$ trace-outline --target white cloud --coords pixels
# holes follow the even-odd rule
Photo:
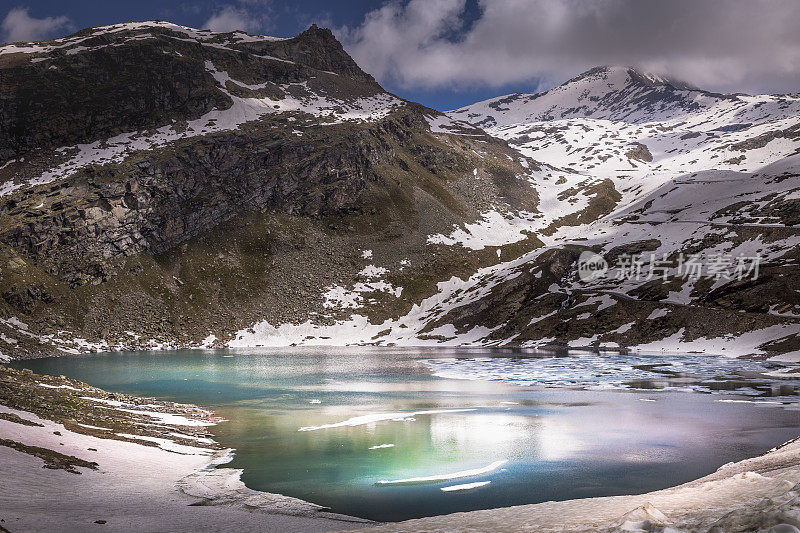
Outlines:
[[[59,32],[71,31],[74,27],[69,18],[64,16],[54,17],[47,17],[39,19],[30,16],[28,8],[18,7],[9,11],[0,25],[0,33],[3,42],[35,41],[53,37]]]
[[[390,2],[368,14],[358,27],[338,29],[337,33],[360,66],[382,81],[390,81],[407,88],[494,87],[542,79],[547,86],[591,67],[606,64],[633,65],[678,77],[712,90],[753,91],[771,90],[797,92],[800,88],[800,3],[795,0],[610,0],[479,0],[480,15],[463,30],[467,13],[466,0],[412,0],[404,3]]]
[[[237,30],[241,30],[250,33],[256,33],[262,29],[262,18],[257,16],[253,16],[244,8],[231,5],[224,5],[222,9],[213,14],[203,25],[206,28],[216,32],[229,32]]]

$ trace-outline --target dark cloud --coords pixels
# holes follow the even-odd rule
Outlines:
[[[704,88],[723,91],[763,91],[800,92],[800,2],[793,0],[567,0],[479,0],[481,15],[453,39],[453,31],[465,26],[466,0],[412,0],[405,3],[391,2],[368,14],[360,26],[336,30],[358,64],[381,80],[406,88],[496,87],[538,79],[544,87],[559,82],[585,69],[602,64],[633,65],[686,80]]]

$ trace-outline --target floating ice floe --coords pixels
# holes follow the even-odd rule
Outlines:
[[[442,487],[440,490],[444,492],[456,492],[465,491],[485,486],[491,483],[491,481],[481,481],[477,482],[455,485],[446,487]]]
[[[393,480],[382,480],[376,483],[376,485],[405,485],[435,483],[456,479],[478,476],[489,473],[496,470],[508,462],[507,460],[497,460],[486,466],[478,468],[460,471],[448,474],[440,474]]]
[[[464,409],[443,409],[406,412],[379,413],[354,417],[340,422],[315,426],[300,427],[297,431],[313,431],[344,427],[351,427],[375,423],[385,421],[407,421],[412,417],[424,415],[461,413],[476,411],[478,409],[472,408],[466,408]]]

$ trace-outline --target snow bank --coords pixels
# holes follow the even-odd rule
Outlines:
[[[168,440],[131,435],[135,440],[156,442],[155,447],[125,441],[100,438],[69,431],[62,425],[22,411],[0,406],[0,412],[14,414],[44,427],[28,426],[0,419],[0,438],[48,449],[99,464],[98,471],[80,468],[80,476],[60,470],[43,469],[41,459],[0,445],[0,478],[15,481],[0,488],[0,507],[5,524],[15,531],[97,531],[185,532],[234,530],[318,531],[341,530],[363,525],[366,521],[325,512],[318,506],[292,498],[247,489],[239,479],[241,470],[216,467],[232,460],[230,450],[221,451],[180,445]]]

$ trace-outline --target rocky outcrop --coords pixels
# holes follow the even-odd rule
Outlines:
[[[653,162],[653,157],[647,146],[641,143],[632,143],[627,151],[625,155],[630,159],[632,159],[644,162]]]
[[[238,49],[271,55],[293,61],[298,64],[323,71],[334,72],[340,75],[359,80],[374,83],[374,77],[364,72],[346,52],[330,30],[326,28],[319,28],[315,23],[295,38],[275,41],[263,41],[255,43],[244,43],[237,46]]]
[[[303,138],[279,130],[281,121],[249,131],[206,136],[176,145],[163,152],[145,153],[131,161],[118,165],[86,168],[70,179],[20,193],[0,204],[6,222],[0,228],[0,241],[27,255],[48,272],[73,286],[107,278],[109,264],[118,258],[142,252],[158,254],[240,213],[272,211],[315,218],[351,208],[369,182],[382,181],[376,166],[390,161],[392,145],[401,144],[425,123],[420,116],[407,109],[377,123],[363,126],[342,125],[306,130]],[[434,150],[417,155],[423,165],[432,166],[454,156]],[[34,205],[41,199],[45,206]]]

